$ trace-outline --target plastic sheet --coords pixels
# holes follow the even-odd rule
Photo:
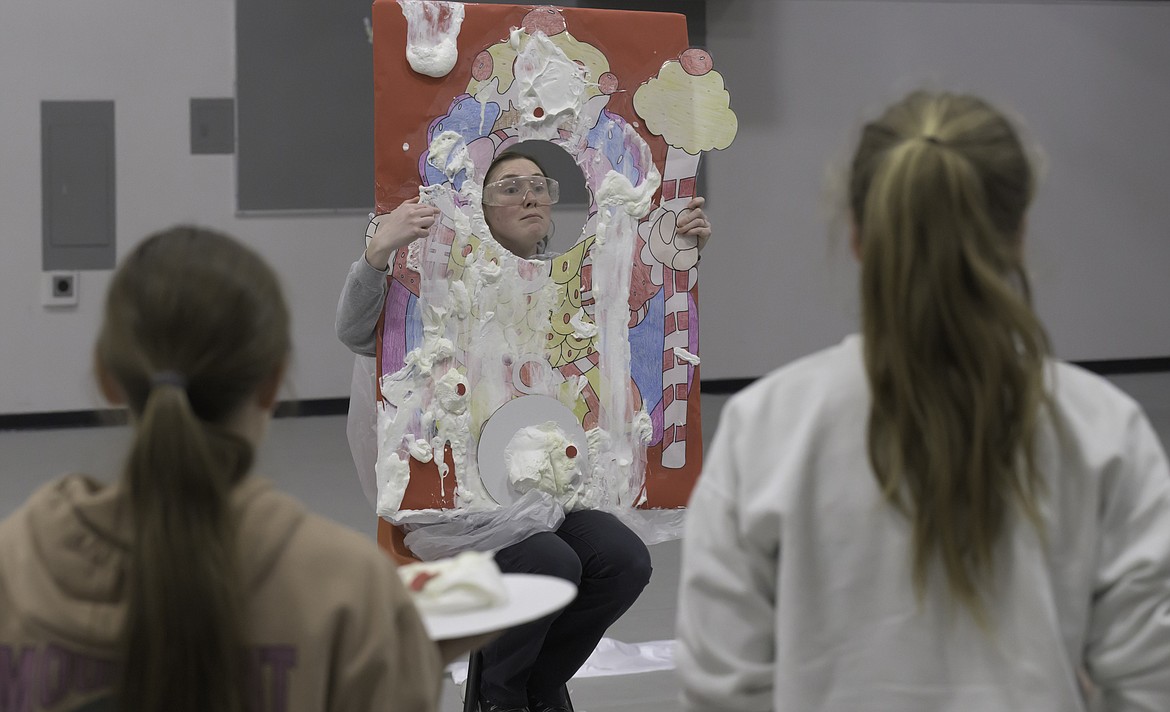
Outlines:
[[[650,545],[681,539],[685,525],[686,509],[641,509],[613,508],[610,512],[642,539],[645,544]]]
[[[575,679],[642,673],[674,669],[674,640],[649,641],[638,643],[627,643],[606,637],[601,639],[594,651],[573,677]],[[456,685],[465,685],[467,677],[467,664],[465,659],[449,664],[447,670]]]
[[[353,371],[346,431],[351,453],[363,492],[373,507],[377,505],[377,487],[375,473],[375,465],[377,457],[375,386],[376,360],[372,357],[356,355]]]
[[[464,551],[494,551],[522,541],[536,533],[555,531],[565,519],[564,510],[551,495],[537,490],[530,490],[505,509],[476,512],[472,511],[448,512],[449,520],[432,524],[405,524],[404,544],[421,560],[428,561],[451,556]]]

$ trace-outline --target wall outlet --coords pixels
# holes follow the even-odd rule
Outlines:
[[[68,272],[54,271],[43,273],[42,286],[42,304],[46,307],[69,307],[78,305],[79,277],[79,272]]]

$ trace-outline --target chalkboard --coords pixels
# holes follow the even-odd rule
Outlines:
[[[238,0],[236,4],[237,76],[237,204],[239,211],[368,211],[373,203],[373,98],[371,48],[366,27],[370,13],[370,0]]]
[[[373,207],[373,98],[372,55],[367,30],[371,0],[236,0],[237,208],[241,213],[279,211],[334,211],[367,212]],[[704,10],[703,0],[663,3],[650,0],[555,2],[569,7],[601,7],[686,13],[692,45],[701,46]]]

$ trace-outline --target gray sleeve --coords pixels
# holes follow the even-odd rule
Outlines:
[[[335,327],[338,339],[356,354],[374,356],[376,352],[376,325],[384,306],[387,286],[386,278],[387,272],[377,270],[370,266],[363,255],[351,265],[338,302],[335,321]]]

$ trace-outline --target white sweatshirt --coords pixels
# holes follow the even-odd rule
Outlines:
[[[1047,546],[1023,515],[1013,514],[995,556],[996,570],[988,604],[990,631],[979,629],[968,610],[953,602],[937,566],[919,602],[912,583],[910,523],[883,500],[866,456],[866,425],[870,403],[859,336],[782,368],[734,397],[725,408],[701,478],[690,502],[680,594],[677,660],[685,709],[796,712],[880,711],[913,712],[1077,712],[1087,708],[1076,671],[1083,667],[1109,710],[1170,712],[1170,475],[1164,450],[1138,405],[1102,379],[1067,364],[1052,363],[1051,392],[1066,439],[1046,423],[1037,446],[1048,491],[1043,506]]]

